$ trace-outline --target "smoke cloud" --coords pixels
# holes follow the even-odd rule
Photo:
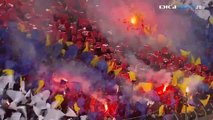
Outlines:
[[[203,19],[198,18],[198,16],[190,11],[178,10],[159,10],[159,5],[166,5],[171,3],[170,1],[142,0],[144,1],[138,0],[120,0],[116,1],[110,0],[100,0],[102,1],[90,2],[88,1],[89,4],[86,11],[88,16],[91,20],[96,22],[98,26],[97,26],[105,35],[109,39],[111,43],[120,44],[124,43],[133,48],[141,48],[143,43],[147,43],[157,49],[163,46],[168,46],[172,50],[178,52],[180,48],[191,50],[194,55],[199,56],[204,54],[204,50],[202,48],[202,39],[205,39],[205,35],[204,30],[206,25]],[[145,37],[139,32],[135,30],[127,30],[128,25],[123,23],[124,20],[130,21],[131,17],[135,15],[139,15],[143,16],[145,25],[150,25],[153,32],[151,35]],[[165,37],[165,39],[159,41],[159,35]],[[198,52],[197,48],[200,48]]]

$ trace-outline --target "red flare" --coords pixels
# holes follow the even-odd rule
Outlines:
[[[169,84],[165,84],[157,88],[156,89],[156,93],[157,91],[158,95],[162,95],[163,94],[170,89],[168,89]]]
[[[163,90],[163,92],[165,92],[168,86],[168,84],[165,84]]]
[[[105,112],[109,111],[108,110],[108,106],[107,103],[104,104]]]

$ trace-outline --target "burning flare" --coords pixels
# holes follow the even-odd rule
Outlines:
[[[165,92],[169,84],[165,84],[163,90],[163,92]]]
[[[186,88],[186,93],[190,92],[189,91],[189,87]]]
[[[108,110],[108,106],[107,103],[104,104],[105,112],[109,111]]]
[[[136,16],[132,16],[130,20],[130,23],[134,25],[136,25],[138,21]]]

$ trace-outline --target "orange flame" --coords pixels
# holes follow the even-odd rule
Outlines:
[[[130,20],[130,23],[134,25],[136,25],[138,21],[137,22],[137,17],[136,16],[132,16]]]

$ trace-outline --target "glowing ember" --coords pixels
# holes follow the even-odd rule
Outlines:
[[[168,87],[168,84],[165,84],[163,90],[163,92],[165,92],[167,87]]]
[[[104,104],[105,112],[109,111],[108,110],[108,106],[107,103]]]
[[[134,25],[137,24],[137,18],[138,17],[134,16],[132,17],[131,18],[130,23]]]

